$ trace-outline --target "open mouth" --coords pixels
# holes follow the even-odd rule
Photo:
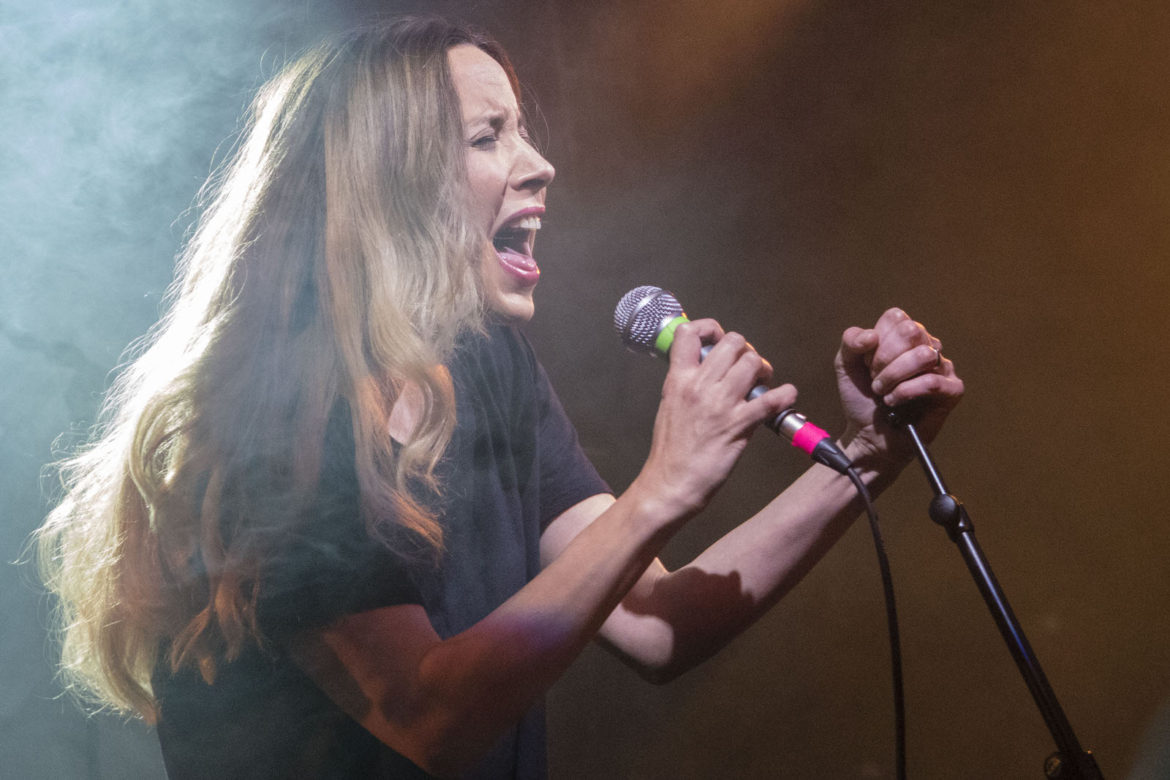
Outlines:
[[[539,268],[532,255],[536,232],[541,226],[540,216],[529,214],[502,226],[492,238],[492,243],[504,269],[524,282],[535,283],[540,274]]]
[[[493,244],[498,251],[509,250],[524,255],[531,256],[532,246],[535,236],[535,232],[541,228],[541,220],[539,216],[529,215],[505,225],[492,237]]]

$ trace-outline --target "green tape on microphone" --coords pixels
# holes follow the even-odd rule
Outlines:
[[[679,315],[664,325],[656,338],[654,345],[656,350],[663,356],[668,356],[672,345],[675,331],[678,326],[689,321],[686,315]]]

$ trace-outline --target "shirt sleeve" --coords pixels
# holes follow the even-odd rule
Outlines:
[[[542,529],[565,511],[581,501],[594,495],[612,492],[581,448],[578,436],[548,378],[543,366],[534,358],[536,374],[536,407],[538,411],[537,429],[540,482],[540,520]]]

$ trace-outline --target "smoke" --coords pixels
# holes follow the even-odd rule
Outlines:
[[[36,331],[51,339],[69,339],[107,363],[157,315],[157,299],[170,278],[173,257],[187,225],[182,215],[208,171],[213,151],[231,134],[253,88],[264,77],[264,62],[280,61],[287,50],[301,45],[293,36],[311,26],[308,6],[270,3],[186,3],[173,0],[55,0],[19,0],[5,4],[0,29],[0,235],[4,284],[0,292],[0,311],[13,331]]]
[[[173,260],[195,215],[189,209],[216,156],[225,154],[252,92],[289,56],[319,38],[331,25],[332,4],[270,0],[0,0],[0,554],[1,632],[0,761],[14,777],[156,775],[157,749],[140,733],[100,719],[81,720],[48,703],[55,694],[29,572],[12,565],[47,508],[39,474],[53,456],[52,443],[63,431],[75,439],[92,422],[105,382],[126,346],[158,319],[160,298],[172,278]],[[115,744],[133,738],[146,745],[110,758],[123,767],[107,775],[93,764],[105,762],[91,748],[104,728]]]
[[[172,276],[173,259],[193,216],[188,209],[209,170],[217,148],[226,147],[252,91],[281,61],[319,35],[325,19],[308,4],[265,1],[244,3],[167,0],[0,0],[0,481],[2,537],[15,541],[38,522],[44,499],[38,494],[36,472],[51,456],[50,443],[60,433],[92,422],[105,378],[129,342],[142,334],[159,315],[159,301]]]

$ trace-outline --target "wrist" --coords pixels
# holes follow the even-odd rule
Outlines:
[[[701,510],[703,502],[695,496],[695,491],[692,485],[680,484],[666,476],[657,473],[651,469],[644,468],[630,485],[623,495],[633,501],[632,508],[642,523],[647,523],[666,529],[671,529],[683,523]]]
[[[911,458],[910,453],[894,452],[889,446],[888,437],[879,435],[880,441],[874,441],[871,437],[860,431],[847,432],[841,438],[838,443],[864,482],[875,495],[882,490],[898,476]]]

